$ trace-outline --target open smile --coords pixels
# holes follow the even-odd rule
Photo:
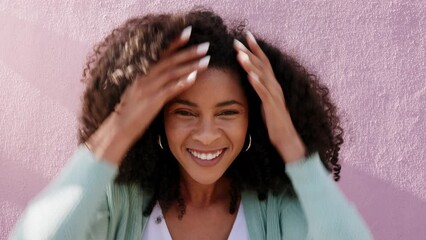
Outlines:
[[[228,148],[219,149],[221,150],[203,151],[188,148],[187,151],[190,157],[199,165],[203,167],[211,167],[215,166],[218,162],[220,162],[223,157],[224,156],[227,149]]]
[[[195,157],[203,161],[212,161],[218,158],[219,158],[226,149],[227,148],[219,149],[221,150],[209,151],[200,151],[187,148],[188,152],[194,157]]]

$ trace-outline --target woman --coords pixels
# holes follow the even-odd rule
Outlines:
[[[79,139],[81,144],[65,169],[30,205],[15,229],[12,238],[21,239],[276,239],[370,239],[371,235],[357,212],[347,201],[327,174],[328,169],[338,181],[340,169],[338,153],[343,140],[335,108],[328,96],[328,90],[294,60],[266,42],[256,38],[241,25],[229,30],[221,18],[211,11],[200,9],[181,15],[152,15],[128,20],[124,25],[116,29],[97,47],[85,70],[84,80],[88,84],[84,96]]]

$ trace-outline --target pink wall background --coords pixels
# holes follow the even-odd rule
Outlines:
[[[71,155],[76,146],[77,119],[83,86],[79,81],[86,55],[94,43],[98,41],[115,26],[131,16],[146,14],[150,12],[188,10],[195,4],[210,6],[224,16],[232,18],[246,18],[252,31],[265,36],[298,58],[322,79],[332,89],[332,95],[340,108],[346,133],[346,143],[342,149],[343,177],[339,184],[350,200],[354,202],[366,220],[376,239],[426,239],[426,113],[425,109],[426,103],[426,2],[422,0],[400,0],[378,1],[355,0],[339,1],[323,0],[303,1],[289,0],[285,1],[209,0],[182,1],[136,0],[120,1],[116,0],[96,1],[0,0],[0,11],[0,239],[6,239],[8,233],[29,200],[37,194],[60,169]]]

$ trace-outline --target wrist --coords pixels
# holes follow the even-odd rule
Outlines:
[[[94,155],[99,159],[104,160],[118,166],[120,164],[131,145],[131,141],[121,129],[116,114],[113,113],[107,118],[104,121],[92,136],[87,140],[85,144]]]
[[[283,135],[282,139],[284,141],[280,141],[276,146],[277,149],[284,162],[287,164],[297,162],[305,158],[306,156],[306,148],[302,140],[298,134],[294,132],[294,134],[287,135]]]

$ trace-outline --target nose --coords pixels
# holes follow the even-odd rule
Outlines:
[[[209,119],[205,119],[201,121],[200,122],[195,130],[193,131],[192,136],[193,139],[201,143],[206,146],[210,145],[220,138],[221,134],[222,134],[220,129],[218,127],[214,122],[214,120]]]

